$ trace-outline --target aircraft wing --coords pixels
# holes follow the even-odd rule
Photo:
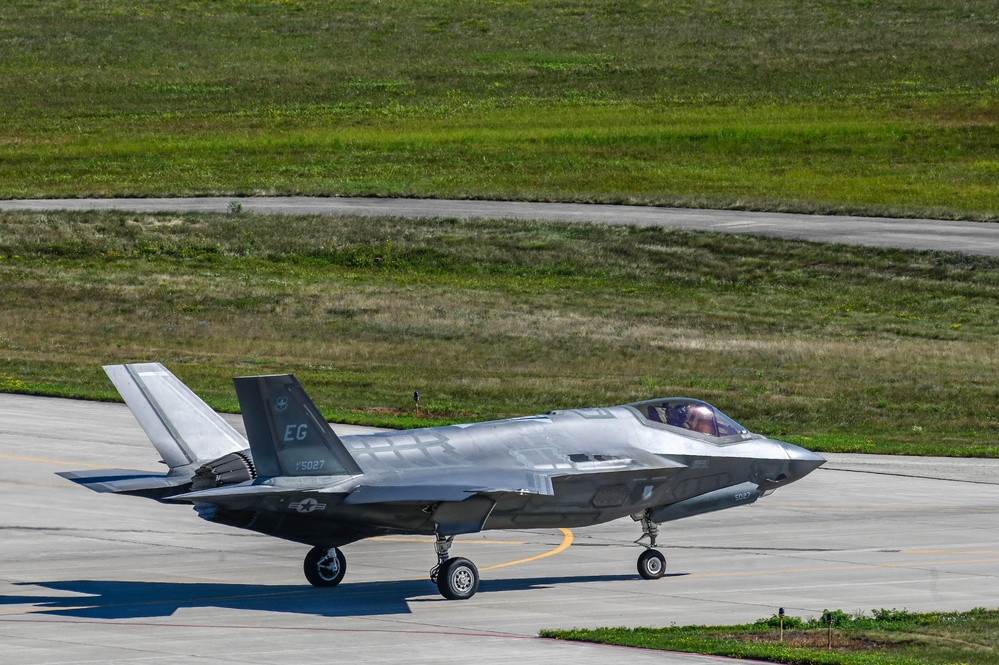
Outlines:
[[[477,494],[505,492],[546,495],[554,495],[551,477],[546,474],[520,470],[477,469],[427,473],[409,473],[384,477],[364,477],[360,485],[345,497],[343,504],[352,505],[408,501],[461,501]]]
[[[361,477],[359,483],[352,483],[348,480],[331,483],[315,477],[311,483],[298,482],[287,485],[247,484],[220,487],[182,494],[170,497],[170,501],[226,504],[235,501],[242,503],[248,499],[269,497],[280,494],[309,492],[324,493],[345,493],[344,505],[356,505],[416,501],[439,502],[462,501],[476,494],[504,492],[553,495],[554,491],[550,477],[544,474],[523,471],[474,469],[446,472],[393,474]]]

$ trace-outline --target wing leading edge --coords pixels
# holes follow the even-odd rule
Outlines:
[[[343,505],[367,505],[383,503],[418,502],[456,502],[481,494],[512,492],[522,494],[555,495],[551,478],[544,474],[520,471],[502,470],[476,470],[451,472],[445,476],[426,474],[407,474],[404,480],[396,475],[384,476],[365,476],[354,481],[333,482],[329,479],[317,478],[315,482],[304,484],[300,483],[278,486],[261,482],[216,488],[172,496],[169,500],[179,502],[206,502],[223,504],[231,502],[242,502],[255,496],[261,497],[284,493],[326,493],[343,494]]]

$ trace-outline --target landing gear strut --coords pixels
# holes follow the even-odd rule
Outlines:
[[[656,548],[656,542],[659,531],[658,524],[652,521],[651,517],[652,511],[647,509],[643,514],[641,521],[644,535],[634,542],[645,545],[641,542],[647,537],[650,543],[645,546],[647,550],[639,556],[637,564],[638,573],[644,579],[659,579],[665,574],[666,566],[665,558]]]
[[[307,579],[314,587],[333,587],[340,583],[345,575],[346,567],[345,557],[337,547],[331,547],[317,546],[312,548],[305,558],[304,563],[304,572]]]
[[[437,533],[435,547],[439,563],[430,571],[430,577],[436,584],[443,597],[449,600],[461,600],[470,598],[476,593],[479,583],[479,576],[477,568],[470,560],[463,558],[449,558],[449,550],[453,540],[453,536],[443,536]]]

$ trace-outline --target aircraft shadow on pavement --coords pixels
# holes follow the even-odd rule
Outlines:
[[[332,617],[410,614],[409,602],[448,602],[439,595],[435,585],[430,580],[378,582],[344,583],[333,589],[318,589],[304,585],[271,585],[70,580],[17,584],[45,588],[74,595],[45,596],[36,594],[0,596],[0,605],[33,605],[36,613],[94,619],[117,619],[167,617],[182,609],[208,607],[275,612]],[[593,575],[578,577],[549,577],[482,581],[477,597],[497,592],[542,589],[560,585],[598,582],[629,581],[642,585],[636,575]]]

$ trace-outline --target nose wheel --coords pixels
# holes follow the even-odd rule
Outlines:
[[[665,573],[666,567],[665,557],[658,550],[652,549],[647,549],[638,557],[637,567],[639,575],[644,579],[650,580],[662,578]]]
[[[652,520],[652,510],[648,509],[642,514],[641,521],[643,535],[635,542],[644,545],[643,540],[648,539],[648,545],[645,545],[646,549],[639,557],[637,563],[638,574],[646,580],[659,579],[665,574],[666,568],[665,557],[655,548],[659,531],[658,524]]]

